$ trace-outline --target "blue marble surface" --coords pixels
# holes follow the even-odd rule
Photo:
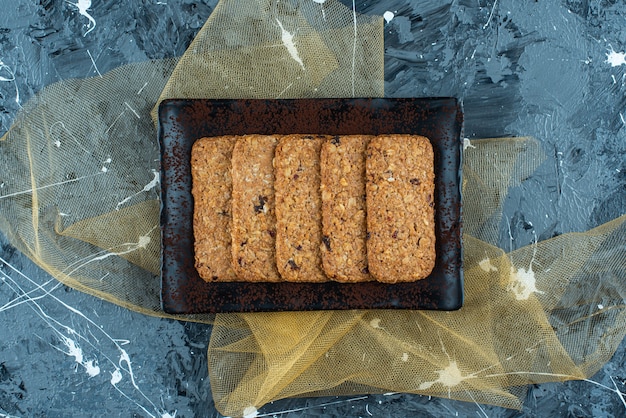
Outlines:
[[[394,13],[385,26],[385,88],[387,97],[454,96],[462,98],[466,114],[465,135],[469,138],[531,135],[541,140],[548,157],[529,181],[512,190],[506,201],[501,240],[502,248],[513,249],[566,232],[584,231],[626,213],[626,3],[620,0],[501,0],[395,1],[354,3],[358,11],[373,14]],[[73,416],[208,417],[219,416],[212,403],[205,356],[212,327],[155,318],[132,312],[60,285],[11,246],[0,233],[0,416]],[[6,132],[20,107],[39,90],[55,81],[96,76],[123,64],[182,55],[218,1],[177,0],[122,2],[111,0],[0,0],[0,136]],[[591,380],[531,386],[522,411],[414,395],[398,394],[282,400],[261,408],[258,416],[351,416],[355,417],[456,416],[625,416],[625,401],[601,385],[626,392],[626,345],[623,341],[613,358]],[[94,366],[110,362],[129,371],[122,380],[114,373],[86,368],[78,363]],[[57,332],[59,328],[75,336],[80,348]],[[0,176],[8,176],[10,168],[0,167]]]

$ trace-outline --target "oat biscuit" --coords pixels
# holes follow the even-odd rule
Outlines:
[[[433,269],[435,262],[434,204],[434,172],[433,149],[428,139],[420,136],[396,135],[382,135],[371,140],[368,145],[366,156],[366,198],[368,238],[367,243],[368,267],[371,274],[379,281],[389,283],[413,281],[427,277]]]
[[[194,200],[193,228],[194,232],[195,264],[200,277],[206,281],[233,281],[238,279],[231,265],[231,235],[230,231],[232,219],[231,204],[231,191],[232,187],[231,170],[231,159],[233,147],[235,143],[235,137],[231,136],[198,139],[193,145],[191,155],[192,193]]]
[[[321,186],[322,208],[322,228],[323,232],[321,250],[324,271],[331,279],[342,282],[359,282],[373,280],[368,271],[366,237],[365,159],[366,147],[371,137],[364,135],[351,135],[349,136],[337,136],[327,140],[323,143],[321,151]]]
[[[233,185],[232,208],[233,217],[232,226],[232,264],[237,276],[244,280],[252,282],[275,282],[281,280],[275,261],[275,246],[276,224],[274,190],[274,175],[273,164],[274,152],[277,142],[276,136],[248,135],[238,138],[232,154],[232,179]]]
[[[325,136],[301,135],[289,135],[281,138],[276,149],[274,162],[277,229],[276,234],[276,262],[279,273],[284,280],[295,281],[323,282],[328,280],[322,269],[320,247],[322,235],[321,226],[320,160],[320,149]]]

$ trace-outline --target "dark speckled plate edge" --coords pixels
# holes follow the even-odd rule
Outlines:
[[[306,99],[284,100],[216,100],[200,99],[184,100],[170,99],[160,103],[158,115],[158,137],[161,155],[161,230],[162,240],[161,273],[161,296],[163,311],[173,314],[313,310],[366,309],[404,309],[457,310],[463,305],[463,280],[461,222],[461,174],[463,113],[457,98],[408,98],[404,99]],[[196,139],[207,136],[252,134],[251,133],[281,134],[294,133],[355,134],[407,133],[428,136],[435,152],[436,183],[435,188],[437,252],[436,267],[428,278],[415,282],[390,285],[375,282],[354,284],[326,283],[242,283],[206,282],[200,278],[194,266],[190,156],[191,147]]]

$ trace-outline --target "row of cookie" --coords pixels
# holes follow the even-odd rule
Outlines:
[[[288,135],[284,136],[249,135],[238,137],[201,138],[194,144],[191,161],[193,182],[195,251],[197,272],[207,281],[322,282],[330,279],[342,282],[357,282],[375,280],[386,282],[411,281],[427,277],[434,265],[434,181],[432,148],[427,138],[407,135],[361,136]]]

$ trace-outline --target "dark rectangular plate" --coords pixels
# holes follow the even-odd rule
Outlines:
[[[162,303],[164,311],[171,313],[202,313],[264,311],[397,308],[408,309],[453,310],[460,308],[463,302],[463,284],[461,230],[461,195],[460,191],[462,146],[461,133],[463,116],[458,100],[451,98],[427,98],[423,99],[312,99],[278,100],[169,100],[162,102],[159,108],[159,139],[161,150]],[[387,284],[375,282],[344,284],[334,282],[320,283],[207,283],[198,276],[194,263],[193,206],[190,155],[194,140],[208,136],[255,134],[288,134],[292,133],[336,135],[402,133],[424,135],[432,141],[435,158],[435,181],[436,265],[430,277],[413,283]]]

